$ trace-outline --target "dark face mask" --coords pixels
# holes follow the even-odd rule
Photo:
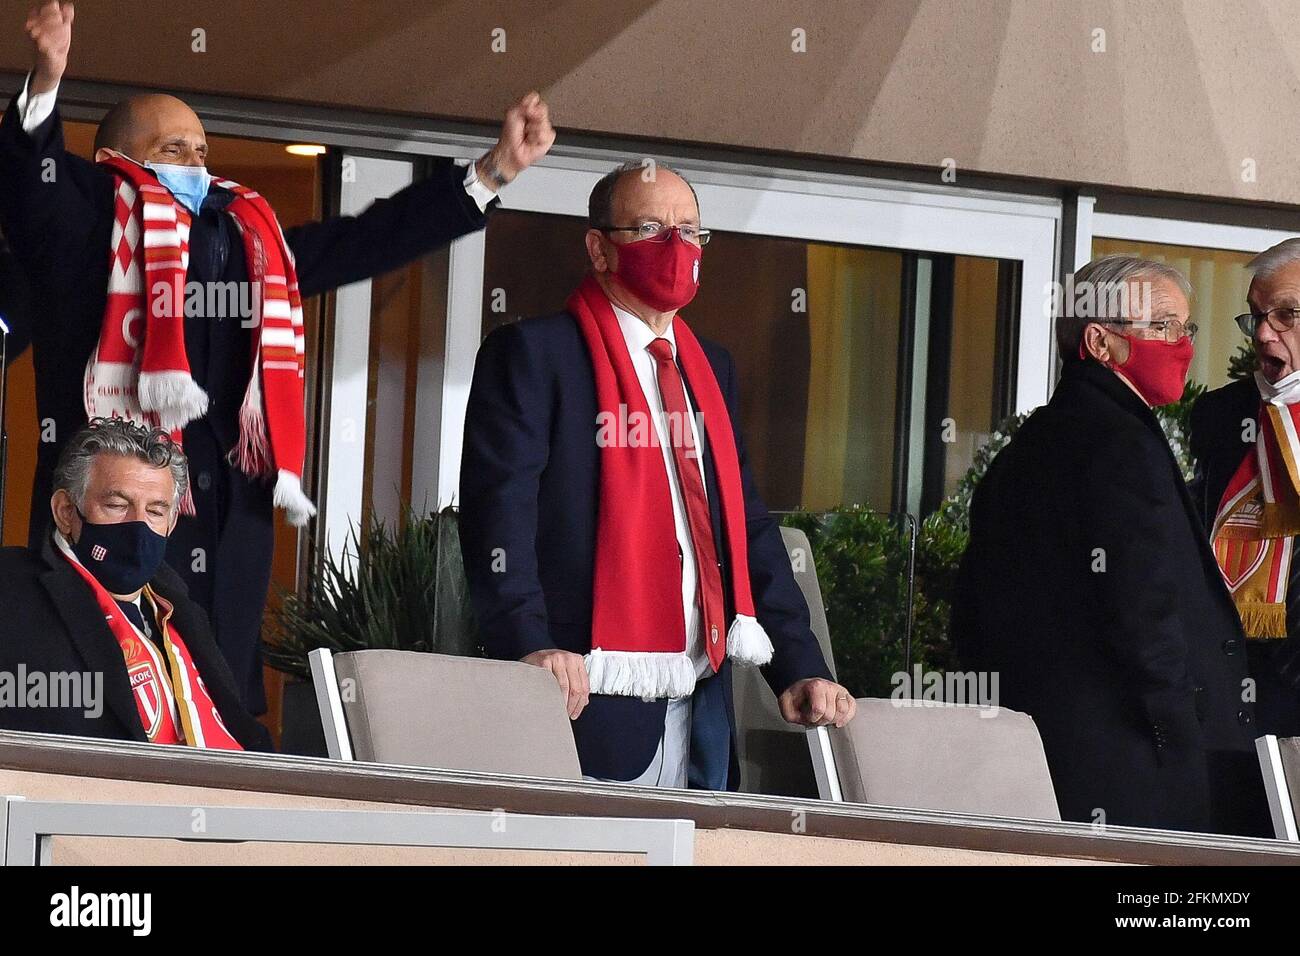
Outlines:
[[[163,562],[167,538],[157,533],[144,521],[103,524],[92,523],[78,510],[82,525],[78,540],[72,544],[72,550],[82,564],[110,594],[127,595],[136,592],[152,579]]]

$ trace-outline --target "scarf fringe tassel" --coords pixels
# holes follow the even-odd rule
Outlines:
[[[647,701],[665,698],[680,698],[692,693],[695,686],[695,667],[689,656],[683,652],[652,652],[608,651],[594,647],[585,659],[591,693],[598,694],[637,697]]]
[[[1281,603],[1273,604],[1253,603],[1238,606],[1244,632],[1249,638],[1287,638],[1286,605]]]
[[[770,639],[762,625],[752,616],[736,614],[727,634],[727,656],[735,661],[760,666],[768,664],[773,657],[773,648]]]
[[[231,460],[239,470],[249,477],[269,475],[272,471],[271,451],[266,419],[262,406],[259,369],[254,368],[239,411],[239,437],[236,445],[230,454]]]
[[[591,693],[635,697],[647,700],[680,698],[692,694],[696,681],[695,664],[685,652],[649,652],[615,651],[594,648],[584,659]],[[772,659],[773,649],[770,639],[755,617],[737,614],[727,633],[727,655],[735,662],[760,666],[767,664]]]
[[[193,379],[189,373],[178,371],[140,372],[138,380],[138,401],[143,411],[157,413],[161,427],[169,430],[181,428],[206,414],[209,403],[208,395]]]
[[[300,476],[280,468],[273,495],[274,505],[285,510],[288,522],[295,527],[303,527],[316,513],[316,508],[302,490]]]

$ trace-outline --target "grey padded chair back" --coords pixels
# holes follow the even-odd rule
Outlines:
[[[786,723],[780,715],[773,693],[757,668],[737,665],[733,670],[733,695],[735,711],[741,792],[817,798],[818,789],[803,728]],[[781,532],[797,580],[809,607],[812,626],[832,675],[835,670],[823,601],[808,539],[802,530],[782,527]]]
[[[551,672],[523,663],[394,650],[368,650],[332,655],[349,736],[356,760],[432,768],[493,772],[577,780],[582,778],[576,747],[560,689]]]
[[[856,717],[844,728],[827,728],[844,801],[875,805],[1053,821],[1061,819],[1041,739],[1033,720],[1028,715],[1007,709],[919,702],[906,706],[891,699],[859,699]]]

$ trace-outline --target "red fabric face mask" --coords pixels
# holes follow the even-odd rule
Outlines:
[[[687,305],[698,291],[701,248],[682,239],[678,231],[673,228],[672,235],[665,241],[639,240],[618,246],[618,270],[614,273],[623,285],[639,299],[660,312],[673,312]]]
[[[1124,363],[1108,362],[1107,366],[1130,382],[1150,406],[1167,404],[1179,400],[1183,395],[1187,373],[1194,353],[1192,340],[1187,336],[1172,344],[1160,339],[1142,339],[1121,335],[1130,345],[1129,357]]]

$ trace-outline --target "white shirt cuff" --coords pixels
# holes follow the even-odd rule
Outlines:
[[[468,195],[475,201],[481,212],[485,212],[487,207],[496,196],[496,192],[491,189],[478,178],[475,162],[469,161],[457,161],[461,162],[467,162],[467,171],[464,181],[464,187]]]
[[[47,120],[53,112],[58,92],[57,84],[53,90],[37,94],[28,94],[32,74],[28,74],[18,98],[17,107],[23,131],[29,134]]]

